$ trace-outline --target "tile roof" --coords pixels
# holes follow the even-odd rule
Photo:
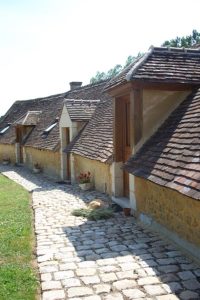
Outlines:
[[[40,149],[54,150],[58,149],[60,141],[59,134],[59,121],[57,124],[48,134],[44,134],[44,131],[51,125],[57,121],[60,116],[62,110],[64,99],[81,99],[86,100],[90,99],[99,100],[99,99],[103,100],[110,99],[106,94],[102,92],[104,88],[107,81],[103,81],[96,84],[91,84],[71,90],[67,92],[47,97],[21,101],[16,101],[11,107],[6,114],[1,120],[0,125],[0,130],[4,128],[9,124],[12,124],[9,128],[4,134],[0,135],[0,143],[7,144],[14,144],[16,137],[15,129],[16,121],[21,124],[25,121],[26,116],[30,116],[29,122],[33,116],[30,112],[36,111],[40,111],[42,112],[38,119],[38,121],[36,125],[26,140],[24,145]]]
[[[160,185],[174,189],[183,194],[198,200],[200,199],[200,88],[188,96],[170,116],[158,130],[139,151],[136,155],[132,156],[126,163],[124,167],[128,172],[140,177],[143,177]]]
[[[95,100],[71,99],[66,99],[64,103],[68,111],[70,117],[72,121],[88,121],[92,116],[100,100]]]
[[[55,119],[60,116],[61,111],[65,94],[57,94],[49,97],[33,99],[32,100],[16,101],[11,107],[0,124],[0,128],[3,128],[6,124],[10,123],[12,124],[6,133],[0,136],[0,143],[11,144],[15,143],[16,134],[15,133],[15,127],[17,123],[23,125],[30,125],[29,121],[35,121],[36,115],[38,113],[31,113],[29,112],[42,111],[41,115],[37,115],[37,123],[35,127],[32,131],[25,143],[28,147],[29,146],[36,148],[43,149],[54,150],[57,146],[59,142],[59,128],[58,124],[44,139],[43,132],[48,126],[50,126]],[[28,118],[27,121],[29,123],[26,123],[26,117]]]
[[[179,83],[196,84],[200,84],[200,49],[171,48],[161,47],[151,47],[149,51],[146,54],[139,58],[126,68],[118,75],[109,81],[105,89],[107,90],[114,87],[128,82],[133,80],[138,81],[158,83]]]
[[[14,122],[18,125],[28,125],[26,126],[36,125],[38,123],[40,115],[43,112],[41,111],[28,111],[23,117],[15,121],[17,122]]]
[[[112,99],[108,98],[107,100],[102,100],[98,105],[96,109],[94,114],[91,119],[82,131],[78,135],[73,142],[69,144],[65,151],[68,152],[72,152],[90,159],[97,160],[101,162],[106,162],[110,163],[112,161],[113,147],[113,120],[112,103]]]

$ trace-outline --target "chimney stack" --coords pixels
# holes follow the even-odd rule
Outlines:
[[[69,83],[70,85],[70,90],[73,90],[82,86],[82,82],[77,81],[74,81]]]

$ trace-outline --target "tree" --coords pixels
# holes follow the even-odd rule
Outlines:
[[[193,30],[191,35],[183,37],[177,37],[168,41],[168,40],[163,43],[162,46],[169,47],[183,47],[187,48],[192,47],[199,43],[200,43],[200,34],[197,30]]]
[[[126,67],[130,64],[139,56],[143,55],[140,53],[138,53],[137,57],[135,57],[130,55],[127,59],[124,66],[118,64],[113,68],[112,68],[105,73],[106,72],[101,72],[97,71],[96,75],[90,79],[90,83],[95,83],[104,80],[112,78],[117,75]]]

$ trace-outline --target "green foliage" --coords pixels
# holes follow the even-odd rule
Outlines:
[[[165,41],[162,45],[162,46],[169,47],[183,47],[188,48],[193,46],[199,43],[200,43],[200,34],[197,30],[193,30],[191,35],[183,37],[177,37],[174,39],[168,40],[170,41]]]
[[[110,208],[102,208],[96,209],[83,208],[79,209],[76,209],[72,211],[72,215],[77,216],[83,217],[88,219],[90,220],[94,220],[107,219],[112,217],[113,215],[113,210]]]
[[[90,83],[95,83],[103,80],[110,79],[117,75],[126,67],[131,64],[134,60],[142,55],[141,53],[137,53],[139,54],[135,57],[130,55],[127,59],[124,66],[118,64],[113,68],[112,68],[106,72],[101,72],[97,71],[96,75],[90,79]]]
[[[11,299],[20,300],[33,300],[35,297],[37,286],[37,281],[35,273],[31,268],[33,236],[32,231],[31,212],[29,204],[29,193],[15,183],[0,175],[0,288],[0,299],[13,300]]]

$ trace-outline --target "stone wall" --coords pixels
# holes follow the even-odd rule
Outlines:
[[[107,194],[111,195],[111,169],[109,164],[98,162],[100,161],[88,159],[78,155],[74,155],[74,161],[75,173],[76,181],[81,171],[82,172],[90,172],[92,176],[92,181],[94,185],[94,188],[98,191],[107,193]]]
[[[0,161],[1,163],[4,158],[9,158],[13,164],[16,162],[15,149],[15,145],[13,144],[14,145],[4,144],[0,144]]]
[[[41,150],[30,147],[24,147],[24,160],[25,164],[29,169],[33,169],[34,164],[37,163],[42,167],[43,173],[47,175],[52,178],[59,179],[60,179],[60,153],[59,151],[55,152],[46,150]]]
[[[135,177],[135,190],[137,202],[137,210],[138,214],[143,213],[147,215],[152,217],[155,221],[163,225],[168,229],[178,234],[182,238],[200,247],[200,201],[198,201],[183,195],[178,192],[168,188],[160,186],[147,180],[141,178]]]

